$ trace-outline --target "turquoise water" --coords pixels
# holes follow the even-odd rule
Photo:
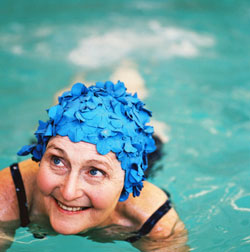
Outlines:
[[[189,244],[193,251],[250,251],[250,100],[250,3],[246,0],[202,1],[166,0],[152,1],[110,1],[48,1],[6,0],[0,2],[0,104],[1,110],[0,133],[0,166],[4,167],[17,160],[16,151],[31,139],[38,120],[47,118],[44,110],[52,104],[54,93],[80,78],[88,82],[110,79],[119,67],[123,69],[127,64],[133,68],[143,81],[149,94],[145,100],[155,119],[165,123],[169,140],[165,145],[166,156],[161,162],[165,168],[158,172],[152,180],[156,184],[167,189],[171,192],[176,208],[189,232]],[[103,244],[74,236],[66,236],[49,237],[44,240],[34,240],[26,229],[20,228],[16,235],[14,245],[7,251],[71,251],[74,244],[74,252],[88,248],[92,251],[138,251],[125,242],[107,243]]]

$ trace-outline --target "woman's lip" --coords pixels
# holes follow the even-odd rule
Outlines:
[[[64,204],[53,197],[54,200],[57,206],[61,211],[71,213],[79,213],[84,211],[90,208],[91,207],[87,207],[73,206],[69,206]]]

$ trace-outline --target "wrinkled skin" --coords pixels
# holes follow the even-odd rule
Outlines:
[[[114,153],[111,152],[104,156],[97,153],[95,145],[84,142],[74,143],[69,141],[67,137],[57,136],[50,140],[45,153],[41,161],[40,168],[37,177],[37,185],[42,194],[42,198],[46,213],[49,216],[51,225],[56,232],[64,234],[75,234],[92,227],[105,225],[109,224],[109,217],[114,210],[119,199],[123,186],[124,176],[124,172],[121,168],[120,164],[116,158]],[[64,210],[58,205],[57,200],[67,207],[81,207],[85,210],[75,212]]]

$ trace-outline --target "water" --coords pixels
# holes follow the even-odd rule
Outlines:
[[[0,134],[0,166],[4,167],[17,160],[16,151],[30,140],[38,119],[46,119],[44,110],[52,104],[54,94],[59,90],[79,79],[89,82],[104,80],[131,73],[130,78],[137,78],[137,83],[144,84],[148,95],[145,99],[148,106],[154,113],[154,119],[165,123],[166,127],[165,131],[169,139],[165,146],[166,157],[161,161],[165,168],[156,174],[152,181],[156,184],[168,189],[171,193],[177,210],[189,231],[189,244],[193,251],[250,251],[250,190],[249,186],[250,166],[250,59],[250,4],[248,0],[200,1],[175,0],[121,1],[52,1],[5,1],[0,2],[0,103],[1,111]],[[24,228],[20,228],[15,237],[15,241],[9,251],[71,251],[73,244],[75,252],[88,248],[94,251],[137,251],[125,242],[106,243],[102,244],[74,236],[63,236],[49,237],[44,240],[34,240],[29,232]]]

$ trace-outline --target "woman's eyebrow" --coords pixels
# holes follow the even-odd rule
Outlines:
[[[112,170],[112,166],[107,162],[105,161],[92,159],[92,160],[87,161],[87,163],[90,165],[94,165],[92,164],[97,165],[101,165],[106,167],[111,170]]]
[[[65,154],[65,151],[57,146],[53,144],[49,145],[47,148],[47,150],[52,149],[56,150],[62,153],[63,154]]]

